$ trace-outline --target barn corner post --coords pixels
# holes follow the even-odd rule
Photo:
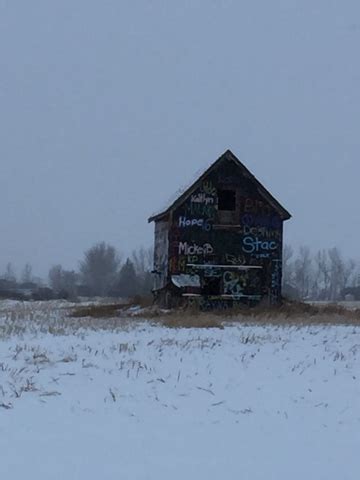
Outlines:
[[[275,256],[278,257],[271,260],[271,271],[270,290],[269,302],[271,306],[276,306],[281,305],[282,301],[282,281],[283,259],[283,223],[281,223],[279,246]]]
[[[168,307],[184,303],[197,305],[201,310],[226,309],[242,305],[255,305],[261,302],[277,306],[281,301],[283,230],[283,222],[292,217],[237,158],[228,150],[219,158],[164,210],[148,219],[155,222],[154,269],[154,294],[159,303]]]

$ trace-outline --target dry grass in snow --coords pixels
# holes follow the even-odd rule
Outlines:
[[[197,317],[217,321],[222,328],[207,328],[204,322],[196,329],[189,319],[188,328],[168,328],[162,324],[171,320],[171,315],[160,321],[128,318],[70,318],[67,304],[50,302],[46,304],[0,304],[0,424],[1,478],[72,479],[118,478],[135,479],[240,479],[356,479],[360,465],[358,457],[360,418],[360,327],[351,325],[295,325],[256,323],[250,318],[242,322],[211,316]]]

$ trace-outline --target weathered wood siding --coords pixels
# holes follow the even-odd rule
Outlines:
[[[281,294],[282,259],[282,243],[283,223],[278,213],[261,195],[256,184],[242,174],[233,162],[224,162],[207,177],[189,197],[185,202],[172,212],[168,232],[168,259],[165,253],[166,247],[165,226],[158,222],[155,247],[156,252],[155,257],[158,265],[168,264],[167,280],[170,281],[171,275],[184,273],[189,274],[199,274],[199,270],[189,265],[195,264],[228,265],[229,269],[218,269],[214,268],[200,271],[203,282],[206,276],[220,276],[221,294],[236,296],[240,299],[247,298],[259,299],[265,297],[272,303],[278,302]],[[219,191],[230,190],[236,192],[236,205],[233,211],[219,211]],[[258,266],[262,269],[236,270],[232,266]],[[163,276],[160,283],[164,285],[165,280]]]
[[[163,288],[167,285],[168,279],[168,260],[169,244],[168,240],[169,230],[169,225],[168,221],[156,221],[155,224],[155,234],[154,257],[154,290],[158,290]]]

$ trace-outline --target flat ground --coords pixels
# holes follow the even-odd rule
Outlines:
[[[115,479],[138,480],[231,479],[354,480],[359,478],[360,464],[360,327],[348,325],[259,325],[234,322],[223,328],[168,328],[140,319],[67,319],[69,305],[61,302],[31,303],[1,302],[0,310],[0,478],[15,480],[22,479]]]

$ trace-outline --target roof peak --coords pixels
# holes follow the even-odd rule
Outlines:
[[[236,156],[230,149],[226,149],[217,159],[205,168],[202,172],[198,172],[195,179],[185,187],[181,189],[179,189],[169,202],[166,207],[159,212],[152,215],[148,220],[149,223],[157,220],[164,216],[168,213],[188,197],[200,182],[205,177],[221,162],[226,159],[234,161],[244,174],[253,181],[256,185],[260,194],[277,210],[279,211],[281,217],[285,220],[289,219],[291,216],[289,212],[284,208],[256,178]]]

